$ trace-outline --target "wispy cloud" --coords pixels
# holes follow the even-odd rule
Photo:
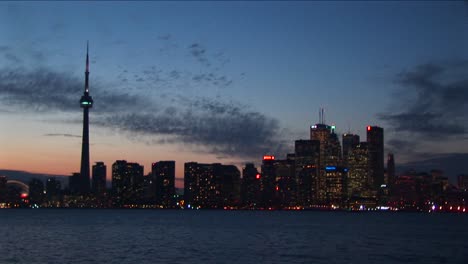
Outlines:
[[[279,153],[285,149],[283,142],[279,139],[280,127],[278,121],[237,102],[203,97],[191,97],[168,95],[163,99],[149,96],[145,93],[136,94],[124,93],[117,89],[111,91],[104,88],[109,86],[97,83],[91,86],[91,93],[95,101],[92,112],[94,123],[105,128],[120,130],[131,137],[147,142],[148,137],[164,138],[166,143],[190,144],[198,149],[222,156],[257,157],[267,152]],[[56,112],[75,111],[79,108],[78,101],[83,90],[83,80],[67,72],[59,72],[45,67],[31,70],[23,68],[9,68],[0,70],[0,101],[14,108],[28,109],[32,112],[41,111]],[[75,136],[66,134],[48,134],[45,136]]]
[[[81,136],[72,134],[60,133],[47,133],[49,134],[45,134],[42,136],[51,137],[66,137],[77,138],[81,138]]]
[[[385,113],[379,114],[379,118],[385,121],[399,133],[408,133],[414,136],[425,139],[429,138],[444,139],[466,135],[468,128],[468,103],[468,79],[466,75],[468,68],[468,61],[464,60],[440,63],[429,63],[417,66],[410,70],[404,71],[399,74],[396,79],[396,83],[399,87],[398,93],[395,97],[392,110]]]

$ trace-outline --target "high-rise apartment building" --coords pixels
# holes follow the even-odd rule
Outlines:
[[[175,205],[174,194],[175,196],[175,161],[160,161],[152,164],[152,171],[151,173],[152,181],[155,187],[154,189],[156,198],[155,200],[156,204],[165,208],[173,208]]]
[[[105,194],[106,192],[106,184],[107,166],[103,163],[105,162],[96,162],[96,163],[92,168],[92,192],[96,195],[101,196]]]
[[[141,203],[143,194],[143,184],[144,180],[143,175],[144,167],[136,163],[130,163],[124,160],[117,160],[112,166],[112,193],[115,206],[121,206]]]

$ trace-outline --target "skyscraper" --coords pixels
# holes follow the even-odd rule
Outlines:
[[[317,188],[316,189],[315,199],[315,203],[322,204],[327,203],[326,184],[326,173],[325,168],[328,166],[341,166],[342,161],[341,158],[341,146],[337,135],[335,132],[335,126],[331,126],[322,123],[311,126],[310,132],[311,140],[316,140],[320,142],[319,168],[319,172],[316,184]]]
[[[258,171],[254,164],[250,163],[247,163],[242,172],[241,196],[242,204],[243,207],[249,209],[254,209],[258,207],[260,203],[260,180],[261,176]]]
[[[79,192],[83,194],[89,193],[90,185],[90,166],[89,143],[89,118],[88,116],[89,112],[89,108],[92,108],[93,103],[93,99],[89,94],[89,46],[87,45],[86,61],[85,80],[85,84],[84,93],[80,100],[80,105],[83,110],[83,128],[82,145],[81,164],[79,186]]]
[[[189,162],[184,164],[184,192],[185,208],[222,208],[226,206],[236,206],[240,198],[240,173],[236,166],[230,165],[223,165],[219,163],[209,164],[205,164],[194,162]]]
[[[359,199],[367,195],[366,190],[370,187],[368,172],[369,174],[369,159],[368,146],[367,142],[362,142],[353,148],[348,154],[348,165],[349,171],[347,181],[347,198],[354,200]]]
[[[347,166],[348,154],[350,151],[360,143],[360,139],[359,135],[352,134],[348,133],[342,135],[343,153],[343,161],[345,166]]]
[[[112,166],[112,190],[114,205],[118,206],[134,204],[137,204],[141,202],[143,193],[143,182],[144,180],[143,175],[144,167],[136,163],[129,163],[124,160],[117,160]]]
[[[106,180],[107,168],[104,162],[96,162],[96,163],[92,168],[92,192],[97,195],[103,195],[106,191]]]
[[[387,159],[387,181],[386,183],[391,186],[394,184],[395,180],[395,166],[394,155],[393,153],[389,153]]]
[[[384,183],[384,133],[383,128],[376,126],[367,126],[367,138],[369,158],[369,176],[373,186],[375,190],[379,190],[380,186]]]
[[[152,181],[155,187],[154,190],[155,190],[156,204],[165,208],[170,208],[174,207],[175,183],[175,161],[160,161],[152,164]]]
[[[305,207],[308,207],[318,200],[318,185],[320,153],[320,141],[316,140],[295,140],[295,174],[297,185],[297,200],[299,204]]]

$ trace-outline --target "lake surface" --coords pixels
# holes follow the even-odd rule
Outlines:
[[[0,210],[0,263],[188,263],[414,263],[468,263],[468,214],[381,213],[322,212],[304,211],[212,211],[164,210],[88,210],[58,209],[20,210]]]

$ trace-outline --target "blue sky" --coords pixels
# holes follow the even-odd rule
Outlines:
[[[442,80],[448,83],[459,83],[460,78],[452,80],[449,65],[468,59],[467,6],[462,2],[262,2],[178,2],[0,2],[0,66],[4,72],[54,72],[75,78],[77,87],[81,87],[83,80],[85,44],[90,41],[91,61],[90,90],[95,99],[96,116],[100,114],[99,89],[135,97],[128,109],[124,103],[109,110],[114,116],[111,122],[108,115],[90,122],[98,124],[90,136],[95,145],[91,161],[104,160],[110,165],[119,155],[109,156],[107,152],[120,153],[122,157],[145,164],[147,172],[150,162],[162,159],[176,159],[179,169],[183,162],[194,160],[209,162],[237,163],[249,160],[260,162],[246,153],[270,152],[281,155],[286,151],[292,151],[293,140],[308,137],[308,127],[318,121],[318,108],[325,107],[327,122],[337,125],[339,134],[350,130],[365,139],[365,126],[370,124],[384,127],[386,140],[419,140],[431,135],[419,129],[408,131],[401,129],[402,121],[388,114],[410,113],[412,93],[401,78],[418,72],[419,66],[427,64],[446,66]],[[25,154],[15,153],[13,146],[24,143],[26,152],[35,153],[31,142],[53,142],[58,151],[49,153],[50,158],[37,163],[48,163],[67,152],[71,161],[79,155],[79,138],[66,136],[49,138],[48,134],[80,135],[80,110],[77,103],[75,112],[63,106],[37,105],[29,107],[31,98],[12,89],[0,96],[5,103],[0,109],[0,121],[12,128],[0,135],[2,141],[8,140],[11,147],[3,157],[2,168],[21,169],[12,159],[31,158]],[[272,130],[263,146],[239,146],[243,141],[231,139],[238,134],[210,130],[202,133],[226,134],[206,149],[206,135],[183,134],[187,127],[174,133],[174,127],[165,131],[151,126],[146,130],[115,119],[121,114],[145,114],[151,119],[156,113],[177,114],[187,110],[205,111],[209,100],[209,106],[226,107],[238,114],[232,124],[260,121],[258,132],[266,133],[271,123]],[[463,152],[466,146],[465,129],[458,134],[442,135],[439,146],[434,142],[420,144],[406,150],[390,144],[386,149],[396,152],[397,159],[410,160],[414,153],[442,153]],[[78,158],[61,169],[52,170],[57,173],[67,173],[78,170]],[[30,88],[40,94],[51,92],[41,84]],[[283,148],[273,146],[269,150],[265,145],[286,144]],[[32,170],[45,170],[43,166],[34,165]],[[458,114],[456,120],[465,120],[465,114]],[[222,140],[231,140],[227,149]],[[233,154],[238,149],[242,149],[242,155]],[[250,138],[248,132],[238,137]],[[70,93],[79,95],[79,90]]]

